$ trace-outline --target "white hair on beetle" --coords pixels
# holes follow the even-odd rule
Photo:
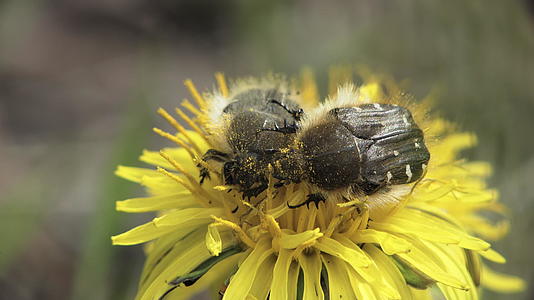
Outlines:
[[[346,83],[338,88],[336,95],[328,98],[316,108],[304,115],[304,117],[300,125],[299,135],[301,135],[309,129],[318,125],[323,124],[329,121],[331,117],[328,113],[335,108],[352,107],[372,102],[370,98],[362,96],[358,88],[353,83]]]
[[[230,151],[230,146],[226,138],[227,129],[230,121],[227,116],[223,113],[225,107],[233,101],[231,97],[225,97],[218,92],[211,95],[207,95],[207,105],[205,113],[207,119],[205,122],[205,127],[208,132],[208,138],[213,146],[215,148],[220,151],[226,152]]]
[[[410,194],[412,190],[415,183],[412,184],[396,185],[387,186],[379,190],[373,194],[368,196],[367,200],[365,202],[369,210],[371,218],[376,220],[378,215],[387,215],[388,212],[398,205],[399,205],[403,198]]]

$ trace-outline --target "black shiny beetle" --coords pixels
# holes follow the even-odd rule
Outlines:
[[[268,175],[269,164],[274,164],[282,149],[287,149],[293,141],[303,111],[297,103],[289,99],[287,94],[275,89],[249,89],[233,97],[233,102],[229,103],[223,110],[224,116],[229,120],[225,133],[225,139],[231,149],[228,153],[213,149],[208,150],[203,157],[204,161],[214,160],[223,163],[222,172],[224,184],[234,186],[246,197],[257,196],[268,187]],[[285,168],[276,167],[271,175],[279,179],[288,177],[283,170],[290,170],[289,166]],[[210,176],[207,168],[201,168],[200,174],[201,178],[201,183]]]
[[[369,195],[374,193],[386,185],[394,185],[411,183],[416,181],[422,176],[430,158],[430,154],[424,142],[424,136],[422,130],[418,127],[409,111],[404,107],[388,104],[365,104],[352,107],[335,108],[329,111],[324,118],[302,130],[297,137],[300,144],[301,158],[302,178],[326,192],[340,189],[349,188],[353,193]],[[324,195],[320,193],[310,195],[308,201],[294,207],[297,207],[312,202],[324,201]]]

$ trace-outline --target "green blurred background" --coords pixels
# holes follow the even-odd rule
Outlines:
[[[144,194],[137,186],[114,177],[113,170],[117,164],[143,165],[135,161],[143,148],[157,149],[169,143],[151,133],[152,126],[168,127],[154,115],[157,107],[172,108],[187,94],[182,81],[189,77],[202,89],[212,89],[214,71],[223,71],[230,77],[261,74],[271,71],[295,74],[304,65],[315,68],[324,88],[329,66],[333,64],[365,65],[376,71],[390,74],[399,80],[409,79],[409,92],[420,98],[436,89],[439,96],[438,106],[443,115],[479,135],[479,147],[465,153],[468,158],[491,161],[496,169],[489,183],[500,190],[502,202],[509,206],[512,220],[511,234],[494,246],[508,258],[508,264],[494,268],[521,276],[532,283],[534,262],[534,120],[534,1],[471,0],[337,1],[228,1],[68,0],[42,1],[0,0],[0,299],[133,299],[143,259],[142,247],[112,247],[109,237],[149,219],[150,215],[130,215],[114,212],[114,201]],[[532,291],[513,296],[485,293],[486,299],[533,299]]]

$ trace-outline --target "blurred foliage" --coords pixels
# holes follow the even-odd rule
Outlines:
[[[139,154],[139,149],[143,149],[147,142],[147,128],[151,127],[153,119],[146,113],[150,110],[146,104],[146,96],[142,94],[135,97],[124,116],[124,128],[119,131],[119,135],[113,146],[112,153],[99,185],[101,196],[95,199],[96,207],[88,225],[87,231],[79,241],[82,245],[81,257],[78,264],[72,299],[124,299],[130,285],[137,281],[136,271],[137,264],[129,262],[120,256],[129,254],[123,249],[111,246],[110,237],[123,230],[124,216],[115,211],[115,200],[130,198],[135,190],[131,184],[114,176],[114,171],[119,164],[136,165]]]
[[[20,250],[29,245],[29,241],[35,233],[39,224],[43,217],[44,209],[43,205],[40,200],[49,196],[50,191],[36,178],[30,178],[26,183],[13,187],[13,190],[8,192],[4,195],[1,207],[2,211],[0,219],[0,235],[2,238],[0,245],[0,276],[4,277],[8,267],[17,257],[20,253]],[[29,211],[28,207],[33,207]]]
[[[513,223],[511,235],[495,245],[510,261],[497,269],[522,276],[532,283],[534,259],[530,254],[534,244],[530,230],[534,225],[534,142],[531,131],[534,126],[534,25],[531,2],[487,0],[320,1],[248,1],[244,0],[158,1],[137,0],[131,1],[26,1],[4,0],[0,2],[0,200],[0,291],[0,299],[129,299],[135,291],[143,258],[141,248],[112,247],[108,237],[139,223],[150,216],[129,216],[114,212],[114,201],[143,194],[135,186],[114,177],[113,170],[117,164],[139,165],[136,159],[144,147],[156,149],[166,142],[148,137],[156,107],[161,106],[172,108],[186,93],[180,82],[189,77],[203,90],[213,87],[212,73],[223,70],[229,77],[261,74],[271,71],[295,74],[304,64],[316,69],[323,96],[327,89],[326,73],[331,64],[362,65],[400,80],[409,79],[408,90],[420,99],[436,88],[439,92],[438,111],[464,128],[477,133],[480,146],[465,154],[470,158],[490,161],[496,169],[490,184],[500,190],[502,201],[509,206]],[[487,299],[508,299],[509,295],[486,294]],[[532,298],[529,290],[515,299]]]

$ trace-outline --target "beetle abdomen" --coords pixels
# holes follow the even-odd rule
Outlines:
[[[331,122],[318,125],[311,128],[301,136],[300,141],[302,146],[302,150],[306,161],[305,166],[308,172],[307,179],[312,183],[325,190],[331,190],[348,186],[349,183],[356,181],[360,173],[360,163],[358,147],[354,138],[351,132],[337,122]]]
[[[423,135],[421,130],[415,128],[412,130],[408,131],[381,139],[375,141],[362,156],[362,175],[363,179],[374,184],[380,185],[391,184],[404,184],[413,182],[417,180],[421,177],[430,158],[430,155],[423,141]]]

